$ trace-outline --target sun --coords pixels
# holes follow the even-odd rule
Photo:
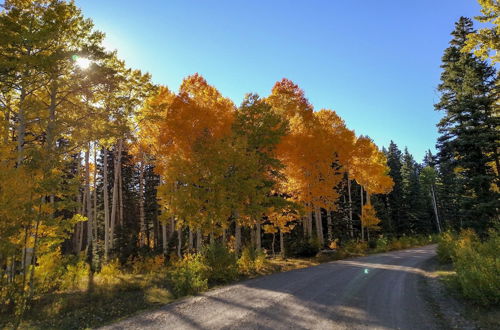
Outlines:
[[[76,65],[83,70],[87,69],[90,66],[91,62],[89,59],[81,57],[78,57],[75,61]]]

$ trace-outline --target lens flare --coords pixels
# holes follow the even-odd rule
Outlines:
[[[75,62],[78,67],[83,70],[87,69],[91,64],[91,61],[89,59],[76,56]]]

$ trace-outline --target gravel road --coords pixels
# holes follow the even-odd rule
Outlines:
[[[437,325],[430,310],[419,292],[419,277],[425,276],[426,272],[421,267],[425,261],[435,255],[435,245],[332,262],[308,268],[270,275],[213,290],[200,295],[181,300],[154,311],[146,312],[103,328],[104,329],[436,329]]]

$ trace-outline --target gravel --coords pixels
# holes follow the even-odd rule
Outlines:
[[[429,275],[422,266],[435,255],[435,245],[331,262],[312,267],[261,277],[220,288],[167,305],[157,310],[143,313],[102,328],[103,329],[438,329],[439,325],[434,312],[422,295],[418,280]]]

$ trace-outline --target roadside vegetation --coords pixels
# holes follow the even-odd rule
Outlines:
[[[484,306],[500,306],[500,235],[498,230],[491,229],[486,236],[481,240],[472,229],[465,229],[458,234],[451,232],[447,232],[442,235],[440,239],[437,251],[439,261],[444,264],[448,263],[453,265],[455,273],[448,278],[448,283],[458,290],[465,298],[476,304]]]
[[[484,328],[496,328],[500,327],[500,273],[500,234],[498,230],[491,229],[481,238],[473,229],[464,229],[458,233],[449,231],[443,233],[439,239],[437,254],[440,265],[437,273],[450,294],[464,305],[465,316],[475,321]]]
[[[100,326],[144,310],[156,308],[180,298],[201,293],[211,288],[259,276],[313,266],[326,262],[347,258],[420,246],[436,242],[438,236],[413,236],[396,239],[381,237],[369,242],[349,241],[334,250],[330,249],[321,251],[318,242],[305,240],[302,245],[295,248],[290,247],[288,256],[284,258],[280,256],[273,257],[263,250],[257,251],[248,247],[244,248],[239,258],[235,255],[234,250],[217,242],[204,247],[200,253],[185,254],[181,259],[174,253],[168,258],[161,256],[144,256],[131,259],[122,264],[115,258],[92,275],[86,262],[80,258],[63,256],[59,252],[50,255],[51,261],[43,264],[43,268],[37,269],[40,273],[39,291],[32,301],[31,311],[17,326],[21,328],[40,329],[52,328],[63,329],[82,329]],[[0,328],[12,328],[16,326],[15,320],[3,312],[0,316]],[[4,286],[1,291],[10,289]]]

